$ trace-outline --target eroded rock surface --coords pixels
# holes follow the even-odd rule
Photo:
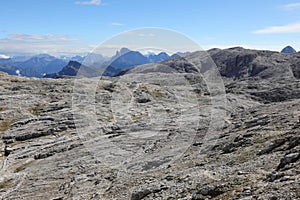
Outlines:
[[[226,91],[225,104],[212,104],[211,95],[201,77],[191,75],[191,71],[184,71],[180,74],[151,73],[143,74],[128,74],[121,78],[93,79],[83,79],[77,83],[74,94],[74,79],[33,79],[17,77],[0,74],[0,111],[1,157],[0,196],[5,199],[169,199],[300,199],[299,135],[300,127],[300,118],[299,79],[287,77],[269,79],[247,79],[241,80],[223,79]],[[224,124],[210,133],[210,128],[220,122],[210,120],[216,111],[224,112]],[[258,57],[245,57],[250,62]],[[85,98],[94,93],[94,98]]]

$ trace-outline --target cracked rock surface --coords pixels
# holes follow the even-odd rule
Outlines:
[[[73,79],[40,79],[16,77],[0,73],[0,149],[0,197],[4,199],[129,199],[133,200],[148,199],[196,199],[300,199],[300,106],[299,92],[300,80],[295,77],[277,77],[273,79],[246,79],[236,80],[223,78],[226,94],[225,99],[221,98],[227,104],[214,104],[205,83],[190,69],[179,74],[173,73],[168,74],[164,73],[127,74],[120,78],[82,79],[75,84]],[[211,121],[213,114],[218,111],[225,113],[222,126],[216,129],[211,129],[219,122]],[[250,62],[258,57],[246,54],[242,59]]]

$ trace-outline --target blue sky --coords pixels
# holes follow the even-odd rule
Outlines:
[[[223,48],[235,46],[242,46],[247,48],[280,50],[287,45],[291,45],[300,51],[300,1],[294,0],[209,0],[127,0],[0,0],[0,17],[2,21],[0,28],[0,53],[26,52],[58,54],[87,52],[105,40],[124,31],[145,27],[157,27],[175,30],[195,40],[204,50],[214,47]]]

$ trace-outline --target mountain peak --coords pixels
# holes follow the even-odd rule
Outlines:
[[[286,46],[281,52],[281,53],[290,54],[296,53],[296,51],[293,47],[289,46]]]
[[[68,61],[70,62],[66,65],[69,66],[80,67],[81,65],[82,64],[76,61],[70,60],[72,61]]]
[[[121,56],[126,54],[130,52],[131,52],[131,50],[127,48],[124,47],[122,48],[118,51],[117,52],[118,55]]]
[[[40,58],[54,58],[54,56],[47,54],[43,53],[45,54],[39,54],[33,57]]]

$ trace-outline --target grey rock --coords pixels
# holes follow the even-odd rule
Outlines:
[[[278,164],[277,170],[279,170],[283,168],[287,165],[291,163],[293,163],[299,160],[300,158],[300,154],[299,152],[297,153],[293,153],[285,155],[281,160],[279,166]]]
[[[209,185],[202,188],[202,189],[195,193],[198,194],[205,196],[209,196],[214,198],[228,191],[230,189],[227,186],[223,185],[215,185],[217,186],[211,185]]]
[[[132,194],[131,199],[132,200],[140,200],[147,196],[148,195],[152,193],[150,190],[146,189],[146,190],[136,192]]]
[[[204,52],[197,52],[178,58],[161,63],[141,66],[138,74],[138,66],[123,76],[112,78],[83,78],[73,87],[76,79],[42,79],[15,77],[0,72],[0,196],[4,199],[187,199],[268,199],[272,198],[285,199],[299,199],[299,155],[300,145],[299,132],[300,102],[299,95],[300,81],[297,76],[299,54],[286,55],[275,52],[246,50],[241,48],[234,48],[225,50],[214,49],[209,52],[222,72],[226,98],[221,98],[215,91],[209,90],[204,78],[211,72],[202,61],[202,68],[195,68],[186,61],[197,63]],[[225,112],[223,120],[213,120],[217,111]],[[212,130],[222,121],[224,125]],[[97,82],[97,87],[91,87],[93,81]],[[94,94],[93,98],[84,98],[89,94]],[[165,66],[157,72],[156,66]],[[222,104],[223,99],[227,105]],[[214,99],[218,104],[213,104]]]

